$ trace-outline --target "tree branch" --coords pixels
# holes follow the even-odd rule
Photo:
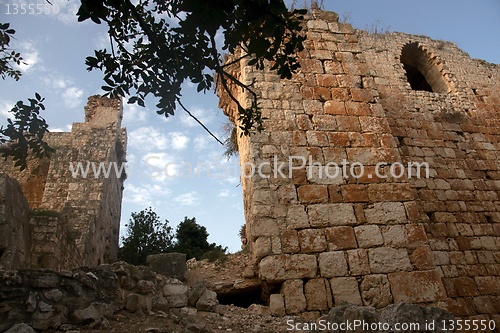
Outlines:
[[[215,136],[200,120],[189,111],[187,109],[181,102],[180,99],[177,99],[176,101],[187,114],[191,117],[208,132],[214,139],[222,145],[224,145],[224,143]]]

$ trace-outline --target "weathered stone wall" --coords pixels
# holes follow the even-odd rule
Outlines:
[[[426,303],[446,308],[460,316],[492,316],[499,320],[500,289],[499,152],[499,66],[471,59],[452,44],[404,34],[371,35],[338,22],[337,14],[317,11],[305,22],[306,48],[299,55],[302,68],[291,80],[282,80],[270,70],[259,71],[242,61],[232,66],[233,75],[251,86],[258,95],[264,121],[264,130],[249,137],[238,137],[247,235],[259,277],[269,284],[271,309],[289,314],[307,311],[313,315],[345,302],[381,308],[394,302]],[[390,175],[391,163],[429,162],[430,179]],[[238,115],[234,104],[221,88],[221,107],[238,124]],[[233,93],[243,106],[248,105],[250,94],[234,86]],[[382,162],[387,164],[376,173],[376,165]],[[342,169],[336,175],[333,162]]]
[[[18,182],[5,174],[0,174],[0,269],[5,269],[24,268],[29,267],[30,259],[30,254],[29,219],[28,213],[29,209],[28,203],[22,192],[22,190]]]
[[[428,239],[424,252],[430,257],[438,268],[448,296],[446,306],[458,316],[491,313],[499,314],[500,294],[500,137],[500,66],[471,58],[451,43],[432,40],[428,38],[395,34],[376,36],[363,35],[359,40],[365,50],[365,57],[374,71],[381,102],[392,132],[396,139],[404,162],[426,162],[430,165],[431,179],[410,178],[409,183],[415,194],[419,211]],[[410,43],[416,43],[426,59],[427,67],[445,83],[446,87],[442,93],[412,90],[406,80],[406,76],[398,57],[402,48]]]
[[[19,180],[31,209],[39,210],[30,222],[32,244],[31,253],[31,267],[39,267],[61,269],[83,266],[93,266],[116,260],[118,245],[122,193],[125,170],[118,176],[115,170],[119,171],[125,161],[126,133],[121,127],[122,108],[120,100],[91,96],[85,109],[85,123],[74,123],[70,133],[47,133],[46,140],[55,150],[50,159],[29,161],[27,170],[21,171],[17,170],[9,160],[0,164],[0,170]],[[82,163],[83,169],[76,175],[77,163]],[[96,177],[94,169],[101,172]],[[104,176],[107,170],[111,171],[108,176]],[[81,171],[88,171],[85,177]]]

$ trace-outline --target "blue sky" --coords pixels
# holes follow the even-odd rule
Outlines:
[[[150,206],[174,228],[185,216],[196,217],[198,223],[205,226],[210,234],[209,241],[226,246],[233,252],[240,249],[238,230],[244,224],[243,209],[237,157],[229,160],[222,156],[224,149],[179,109],[175,117],[165,119],[154,112],[154,104],[144,108],[125,104],[124,124],[128,132],[128,146],[129,176],[125,184],[122,214],[122,226],[128,221],[131,212],[139,211]],[[16,101],[30,97],[36,92],[44,96],[47,109],[43,115],[53,131],[69,131],[72,122],[83,122],[83,108],[89,95],[101,94],[102,77],[100,72],[86,72],[85,57],[93,54],[93,49],[110,48],[105,27],[88,22],[78,24],[75,14],[80,1],[52,0],[59,8],[58,14],[12,14],[13,4],[27,3],[46,4],[44,0],[0,0],[0,22],[9,22],[16,31],[16,40],[10,44],[23,55],[28,65],[22,67],[23,76],[19,82],[9,79],[0,82],[0,124],[4,124],[9,111]],[[413,1],[391,0],[323,0],[324,8],[339,13],[340,18],[360,29],[398,31],[451,41],[475,58],[483,59],[493,63],[500,63],[500,0],[429,0]],[[197,94],[195,88],[186,85],[183,94],[184,104],[220,138],[224,138],[223,129],[227,119],[217,107],[217,98],[212,94]],[[186,177],[190,164],[194,172],[200,170],[200,174]],[[305,1],[298,0],[296,8]],[[11,14],[7,14],[8,4]]]

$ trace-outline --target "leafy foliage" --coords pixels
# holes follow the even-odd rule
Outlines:
[[[17,81],[21,78],[21,71],[14,68],[13,64],[22,65],[20,64],[25,64],[19,52],[9,49],[9,45],[12,38],[15,33],[15,30],[10,28],[10,23],[0,23],[0,76],[4,79],[9,76],[13,78]]]
[[[44,119],[40,115],[40,110],[46,109],[42,103],[44,99],[37,93],[35,93],[35,98],[28,98],[29,104],[26,104],[22,101],[18,101],[10,112],[14,115],[15,120],[7,119],[8,125],[0,127],[0,144],[4,144],[0,148],[0,152],[4,158],[12,157],[16,165],[23,171],[27,166],[27,161],[29,150],[33,153],[35,157],[39,158],[48,157],[53,150],[43,139],[45,133],[47,132],[48,126]]]
[[[48,126],[45,121],[40,115],[40,111],[45,109],[43,103],[44,99],[37,93],[35,93],[35,98],[28,99],[29,103],[25,104],[22,100],[17,102],[10,112],[14,115],[14,120],[7,119],[8,125],[0,127],[0,152],[4,158],[12,157],[15,163],[22,170],[27,167],[27,158],[30,150],[38,159],[47,156],[53,151],[43,139],[45,133],[47,132]],[[19,69],[15,69],[14,64],[20,65],[25,62],[19,53],[9,48],[10,42],[16,30],[10,28],[9,23],[0,24],[0,76],[4,79],[11,77],[18,81],[22,74]]]
[[[288,78],[300,67],[295,53],[303,49],[302,43],[305,37],[300,34],[300,15],[305,14],[305,10],[296,10],[290,14],[282,0],[174,0],[170,1],[152,0],[141,0],[135,5],[129,0],[108,0],[102,1],[82,0],[77,16],[79,21],[91,20],[96,23],[107,22],[112,50],[98,50],[85,60],[89,70],[99,69],[103,71],[106,85],[101,88],[111,96],[129,96],[128,102],[144,106],[146,97],[152,94],[157,100],[157,113],[166,116],[173,115],[177,105],[187,111],[180,101],[182,83],[187,80],[196,84],[199,92],[213,88],[215,76],[238,106],[242,130],[246,135],[254,127],[261,128],[261,114],[257,104],[257,97],[250,87],[241,82],[226,71],[221,52],[234,52],[239,48],[244,51],[240,59],[248,58],[249,64],[263,69],[265,60],[270,61],[282,78]],[[228,80],[253,94],[252,107],[244,108],[228,90]],[[216,44],[221,35],[224,41],[222,45]]]
[[[119,250],[118,254],[118,258],[135,265],[145,265],[147,256],[153,254],[176,252],[185,253],[188,259],[191,258],[215,260],[221,258],[228,249],[214,243],[209,244],[207,240],[208,234],[206,228],[197,224],[195,218],[189,218],[185,217],[183,222],[178,225],[174,236],[171,227],[168,226],[168,220],[162,223],[158,215],[150,208],[137,213],[132,213],[132,217],[127,225],[127,236],[122,238],[122,246]]]
[[[148,255],[161,253],[172,252],[173,241],[172,228],[168,226],[168,220],[162,223],[156,213],[150,207],[138,213],[133,213],[127,225],[127,236],[122,239],[123,244],[118,253],[118,258],[135,265],[142,265],[146,264],[146,259]]]
[[[204,255],[208,257],[216,257],[216,253],[225,253],[227,249],[213,243],[209,244],[207,240],[208,235],[209,235],[205,227],[197,224],[195,218],[189,218],[185,217],[183,222],[179,224],[176,230],[176,244],[174,248],[175,252],[186,253],[188,259],[191,258],[203,259]]]
[[[223,128],[226,138],[224,142],[225,151],[223,155],[227,157],[228,159],[232,157],[233,156],[237,156],[239,152],[238,142],[237,138],[238,136],[236,127],[235,127],[233,122],[228,119],[227,118],[227,122],[225,123]]]

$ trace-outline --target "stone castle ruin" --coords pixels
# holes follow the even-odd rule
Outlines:
[[[304,22],[305,48],[299,55],[301,67],[291,80],[282,80],[270,70],[259,71],[242,60],[231,65],[232,74],[255,91],[262,109],[264,131],[238,137],[247,237],[253,260],[251,269],[264,285],[262,289],[273,315],[298,314],[315,319],[332,307],[346,303],[383,308],[392,303],[403,302],[444,308],[459,317],[500,320],[500,66],[473,59],[451,43],[402,33],[370,34],[339,22],[336,13],[313,11]],[[85,109],[85,123],[74,123],[70,133],[48,133],[46,139],[55,150],[50,159],[30,160],[28,168],[22,172],[7,163],[0,164],[0,269],[45,268],[61,270],[113,262],[117,256],[122,192],[125,175],[74,177],[70,163],[89,162],[120,165],[125,162],[126,132],[121,126],[122,110],[121,101],[91,96]],[[237,126],[239,120],[236,106],[223,89],[219,89],[220,105]],[[251,102],[251,94],[234,85],[231,92],[244,107]]]
[[[492,318],[499,322],[500,282],[500,66],[473,59],[451,43],[403,33],[372,34],[354,29],[348,24],[339,23],[336,13],[313,11],[304,24],[307,37],[304,51],[299,53],[301,69],[291,80],[282,80],[271,70],[261,71],[247,65],[244,60],[232,65],[232,74],[257,93],[262,110],[264,130],[248,136],[238,136],[246,225],[246,232],[258,276],[267,286],[271,311],[275,314],[320,313],[345,302],[382,308],[397,301],[442,307],[461,317]],[[220,105],[237,126],[238,115],[235,103],[220,89]],[[243,106],[250,106],[250,93],[235,86],[232,92]],[[331,166],[350,163],[336,176]],[[407,163],[425,163],[429,166],[418,171]],[[383,167],[377,167],[378,163],[388,163]]]
[[[0,268],[6,269],[31,268],[48,268],[58,270],[74,268],[82,266],[94,266],[115,261],[117,256],[124,173],[119,178],[113,171],[108,178],[101,174],[96,178],[91,167],[87,177],[80,175],[72,177],[79,161],[85,169],[88,162],[95,162],[97,167],[101,161],[106,168],[114,161],[119,166],[126,161],[126,130],[121,128],[122,108],[120,100],[91,96],[85,109],[85,123],[73,123],[71,132],[47,133],[45,139],[55,151],[50,158],[30,160],[27,169],[21,171],[10,161],[0,163]]]

